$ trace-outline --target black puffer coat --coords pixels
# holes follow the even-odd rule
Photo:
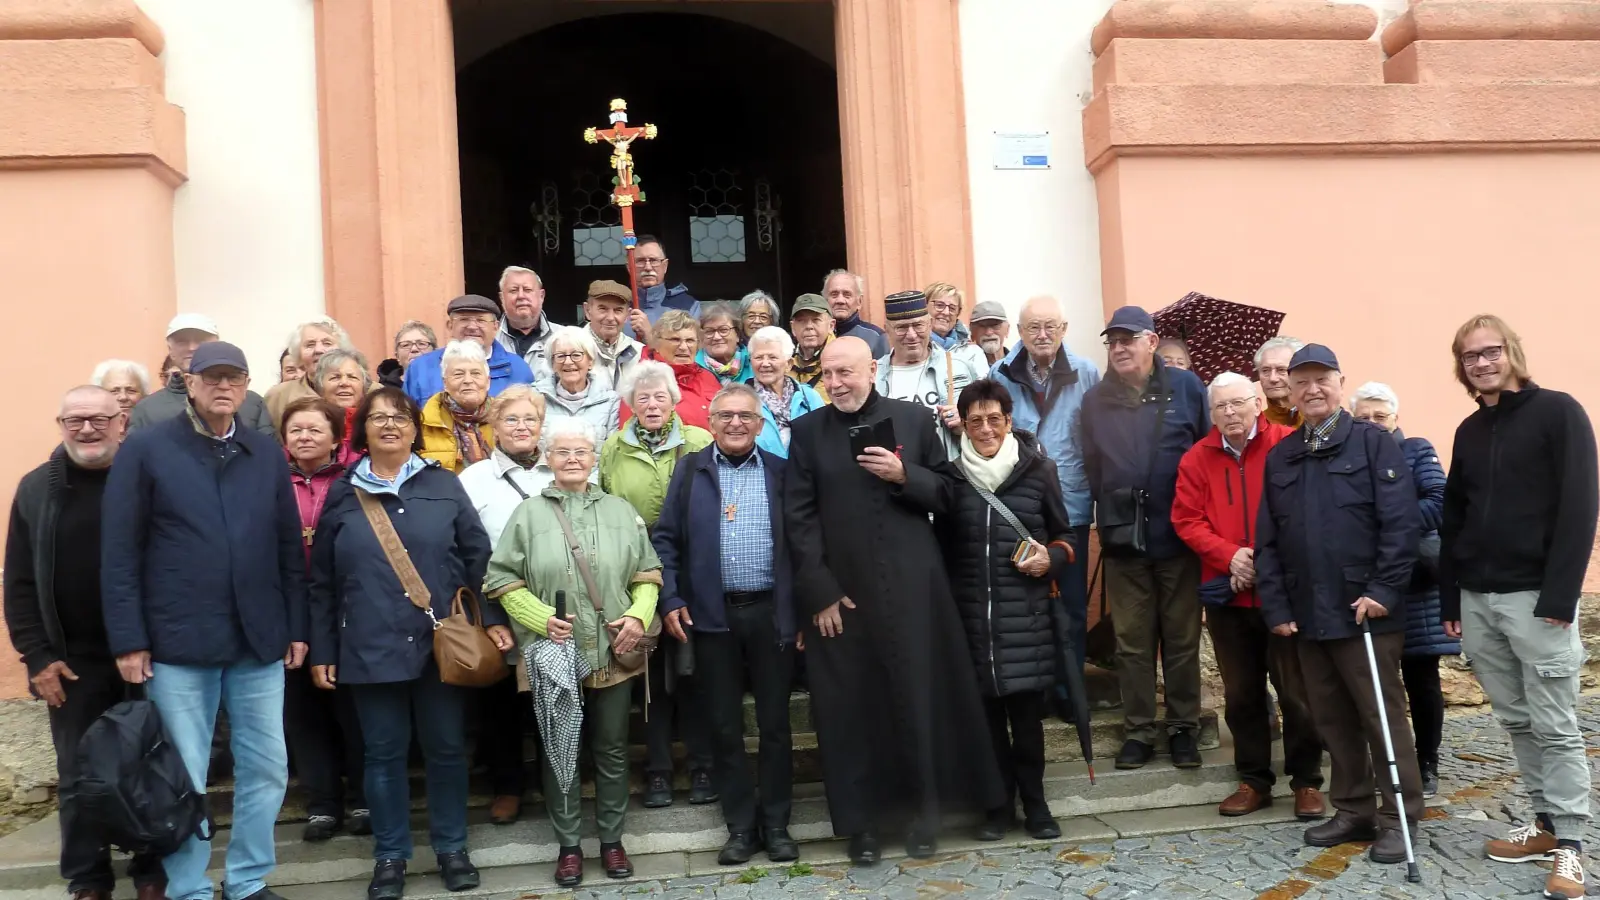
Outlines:
[[[988,504],[964,477],[954,481],[950,514],[939,521],[951,587],[968,639],[968,644],[984,696],[998,696],[1049,689],[1055,681],[1055,640],[1050,611],[1051,580],[1062,576],[1069,562],[1062,546],[1050,546],[1051,568],[1048,576],[1036,578],[1022,574],[1010,559],[1022,537]],[[1019,459],[1012,473],[995,493],[1041,544],[1071,540],[1071,531],[1054,463],[1040,450],[1032,433],[1013,431],[1019,445]]]

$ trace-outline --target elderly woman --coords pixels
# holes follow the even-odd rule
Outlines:
[[[638,413],[602,446],[599,465],[601,489],[630,503],[649,528],[654,526],[659,517],[673,473],[682,457],[710,445],[714,439],[706,429],[685,423],[673,408],[682,409],[678,381],[667,364],[649,360],[638,363],[623,379],[622,392],[626,402]],[[672,744],[674,721],[678,719],[689,757],[692,802],[710,802],[718,798],[711,785],[712,749],[703,711],[693,703],[680,704],[672,691],[657,689],[649,691],[647,717],[647,754],[644,805],[651,808],[669,806],[673,801],[671,785],[673,771]],[[665,654],[652,654],[650,678],[655,685],[665,684]],[[665,323],[673,313],[669,311],[660,321]]]
[[[1441,601],[1436,577],[1446,476],[1434,447],[1425,438],[1404,436],[1399,427],[1399,402],[1396,393],[1385,383],[1369,382],[1359,387],[1350,399],[1353,416],[1388,430],[1400,445],[1412,471],[1423,528],[1422,549],[1405,602],[1406,630],[1402,661],[1402,675],[1408,697],[1425,797],[1433,797],[1438,791],[1438,753],[1441,741],[1444,708],[1439,671],[1439,657],[1461,653],[1460,642],[1446,636],[1441,618]]]
[[[696,363],[714,375],[720,384],[745,381],[749,376],[747,352],[740,346],[739,313],[733,305],[719,301],[702,305],[699,317],[699,329],[702,346],[695,359]]]
[[[1157,353],[1167,365],[1188,371],[1192,369],[1192,360],[1186,342],[1177,338],[1165,338],[1158,343]]]
[[[709,425],[709,404],[722,385],[717,377],[696,362],[699,344],[699,329],[694,319],[680,310],[667,310],[653,326],[653,345],[647,357],[667,364],[675,377],[676,389],[672,392],[677,414],[682,421],[699,429],[707,429]],[[633,413],[628,392],[619,385],[618,392],[622,397],[621,421],[626,422]]]
[[[536,390],[545,398],[546,418],[551,422],[565,418],[579,418],[589,423],[601,443],[618,429],[620,402],[618,394],[592,375],[599,354],[594,340],[586,330],[577,327],[555,326],[546,346],[552,373],[536,382]]]
[[[741,344],[746,344],[753,335],[761,329],[775,324],[780,321],[780,313],[775,299],[766,291],[756,290],[745,295],[739,302]]]
[[[799,382],[788,374],[789,364],[793,356],[794,344],[787,332],[777,326],[768,326],[755,331],[749,341],[748,350],[752,375],[747,383],[754,386],[762,403],[761,409],[764,425],[757,441],[759,447],[777,456],[786,458],[792,420],[827,404],[816,390]]]
[[[1044,753],[1043,719],[1055,680],[1057,650],[1052,618],[1051,580],[1063,577],[1072,561],[1072,532],[1054,465],[1030,433],[1013,429],[1011,395],[1001,383],[986,378],[966,386],[956,404],[964,427],[950,516],[941,525],[946,565],[980,685],[993,746],[1007,790],[1008,804],[990,812],[976,834],[981,841],[1001,840],[1015,821],[1015,798],[1020,794],[1026,831],[1034,839],[1054,839],[1062,833],[1050,812],[1043,789]]]
[[[403,387],[404,372],[412,360],[437,349],[437,338],[433,328],[418,320],[410,320],[401,325],[394,338],[394,356],[380,362],[376,374],[381,384],[397,387]]]
[[[110,359],[99,363],[95,368],[91,377],[91,383],[104,389],[113,394],[124,413],[128,413],[150,391],[150,380],[148,370],[142,364],[128,360]]]
[[[487,356],[481,344],[473,339],[448,343],[440,360],[444,389],[428,400],[421,410],[421,457],[438,462],[450,471],[458,474],[466,467],[488,458],[493,448],[494,435],[488,419],[490,379]]]
[[[371,900],[398,900],[403,893],[406,864],[412,854],[410,791],[407,764],[414,714],[425,763],[431,841],[445,886],[453,892],[478,887],[480,878],[466,851],[468,779],[465,731],[466,691],[443,682],[432,654],[433,620],[448,618],[457,589],[482,585],[490,551],[489,540],[458,478],[421,456],[420,410],[400,389],[385,387],[366,395],[354,419],[353,448],[367,454],[330,492],[313,541],[309,599],[312,634],[312,675],[319,687],[350,689],[365,743],[365,792],[372,811],[375,867],[367,897]],[[375,505],[388,521],[429,592],[430,609],[419,609],[408,595],[362,504]],[[514,646],[501,608],[485,603],[481,611],[492,640],[504,651]]]
[[[364,798],[363,771],[364,748],[350,692],[317,690],[309,667],[286,671],[284,709],[286,739],[298,776],[307,793],[308,823],[303,832],[303,841],[325,842],[346,826],[351,834],[371,834],[371,817]],[[348,471],[338,451],[346,436],[345,412],[316,397],[304,397],[289,404],[278,427],[289,463],[290,475],[301,519],[308,567],[317,524],[331,489]],[[352,808],[346,820],[346,795]]]
[[[337,349],[352,351],[354,347],[346,331],[332,318],[320,317],[300,324],[290,334],[286,342],[286,350],[297,364],[301,373],[298,378],[274,385],[264,397],[266,408],[273,424],[281,423],[284,410],[290,402],[308,396],[321,396],[313,381],[317,363],[327,352]]]
[[[596,819],[603,867],[610,878],[627,878],[634,872],[621,841],[628,802],[628,723],[631,704],[631,680],[645,669],[633,655],[654,617],[661,581],[660,564],[642,521],[629,502],[601,491],[589,479],[598,459],[591,427],[578,418],[552,421],[542,433],[542,453],[555,473],[553,483],[513,512],[490,562],[485,589],[510,615],[519,647],[536,640],[575,641],[588,671],[582,708],[595,770]],[[564,792],[546,759],[543,794],[559,846],[555,883],[568,888],[582,881],[583,859],[580,847],[580,782],[575,776]],[[555,618],[554,601],[559,592],[565,593],[567,619]],[[576,542],[581,558],[569,548]],[[592,596],[590,584],[602,595]]]
[[[358,350],[334,349],[320,357],[309,376],[309,382],[320,398],[342,411],[344,440],[341,446],[341,456],[347,464],[351,463],[349,447],[352,420],[361,400],[372,388],[373,382],[368,370],[366,358]]]

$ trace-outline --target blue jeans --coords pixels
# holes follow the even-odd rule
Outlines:
[[[286,792],[288,760],[283,731],[284,665],[280,659],[265,663],[253,660],[222,667],[198,667],[154,663],[147,689],[195,785],[204,787],[210,760],[213,732],[219,707],[225,708],[231,724],[231,748],[235,763],[233,822],[227,851],[223,889],[225,900],[243,900],[266,887],[265,879],[275,866],[274,826]],[[206,875],[212,843],[193,837],[163,862],[168,878],[167,895],[172,900],[210,900],[214,887]]]
[[[467,831],[468,769],[465,746],[465,709],[469,699],[464,689],[444,684],[431,660],[418,679],[404,682],[349,685],[340,689],[351,690],[365,743],[365,793],[372,817],[375,860],[411,860],[413,851],[407,766],[413,718],[421,725],[416,733],[424,755],[431,844],[436,854],[459,852],[466,848]]]

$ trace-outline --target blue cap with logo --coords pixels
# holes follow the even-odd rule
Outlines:
[[[1123,306],[1114,311],[1105,329],[1101,332],[1103,336],[1114,330],[1127,331],[1131,333],[1152,332],[1156,331],[1152,316],[1142,308],[1137,306]]]
[[[248,374],[249,368],[244,354],[238,347],[230,343],[219,341],[203,343],[196,349],[190,362],[189,373],[199,374],[211,368],[222,366],[232,367]]]
[[[1324,345],[1316,344],[1307,344],[1292,355],[1288,368],[1291,371],[1304,365],[1317,365],[1336,370],[1340,370],[1340,365],[1333,351]]]

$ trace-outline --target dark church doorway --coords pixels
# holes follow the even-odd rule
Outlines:
[[[635,207],[636,232],[661,236],[670,262],[668,284],[684,283],[699,300],[736,300],[757,287],[775,295],[786,311],[799,293],[818,290],[825,272],[846,263],[836,74],[830,64],[763,30],[718,18],[684,13],[629,13],[567,21],[514,41],[472,63],[458,74],[457,89],[467,290],[494,297],[499,273],[508,264],[525,264],[539,272],[546,286],[546,308],[556,322],[573,322],[590,280],[613,279],[627,284],[618,210],[609,203],[608,147],[583,142],[584,128],[606,126],[611,98],[627,99],[631,124],[656,123],[660,137],[633,145],[634,161],[647,201]]]

